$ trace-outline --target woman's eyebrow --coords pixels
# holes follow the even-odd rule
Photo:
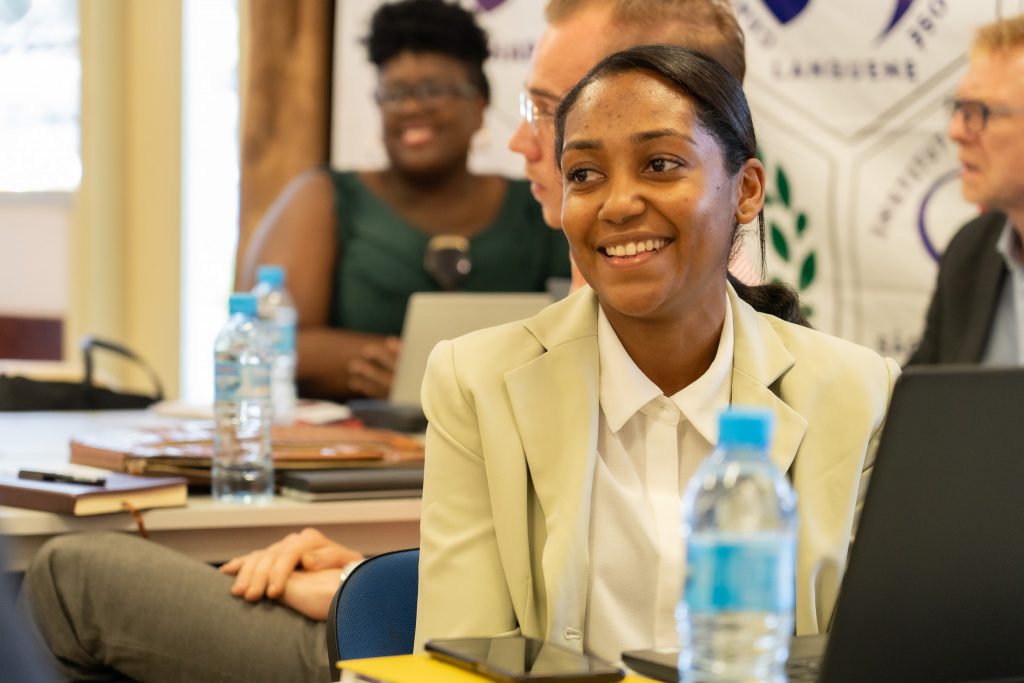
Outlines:
[[[556,106],[560,100],[560,96],[546,89],[540,87],[525,85],[524,83],[524,88],[531,98],[545,100]]]
[[[694,139],[688,134],[672,128],[666,128],[639,132],[630,135],[630,143],[638,144],[666,137],[672,137],[680,139],[692,145],[696,144]],[[602,141],[595,139],[577,139],[566,141],[563,146],[563,151],[574,150],[600,150],[604,147]]]
[[[574,150],[599,150],[603,149],[603,145],[599,140],[582,139],[578,140],[574,140],[566,141],[563,146],[563,151]]]
[[[679,138],[691,144],[695,144],[694,140],[690,135],[675,129],[667,128],[648,131],[643,131],[632,134],[630,137],[631,142],[637,144],[665,137],[674,137]]]

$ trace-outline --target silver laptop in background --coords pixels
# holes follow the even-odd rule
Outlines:
[[[405,316],[401,336],[402,344],[388,400],[395,405],[420,405],[420,390],[429,354],[440,341],[454,338],[476,330],[530,317],[554,301],[553,296],[547,293],[478,293],[456,292],[419,292],[410,296]]]

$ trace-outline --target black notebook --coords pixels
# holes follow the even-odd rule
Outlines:
[[[327,470],[301,470],[284,472],[281,476],[281,494],[291,498],[306,501],[316,501],[408,497],[418,497],[422,494],[423,472],[422,464],[366,468],[355,468]]]

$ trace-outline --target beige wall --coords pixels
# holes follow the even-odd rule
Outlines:
[[[82,144],[83,176],[71,239],[70,277],[71,297],[66,341],[68,358],[76,358],[75,344],[84,333],[102,334],[128,344],[153,363],[170,397],[178,395],[179,377],[181,196],[181,0],[81,0],[82,102]]]
[[[69,286],[67,270],[68,251],[67,240],[70,229],[71,197],[63,193],[8,193],[0,196],[0,315],[63,319],[68,309]]]

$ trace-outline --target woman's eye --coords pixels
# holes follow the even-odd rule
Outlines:
[[[577,183],[584,183],[593,178],[592,169],[582,168],[574,168],[569,171],[566,177],[570,182]]]
[[[660,173],[674,170],[681,167],[683,165],[678,161],[666,158],[654,158],[649,163],[649,169],[657,173]]]

